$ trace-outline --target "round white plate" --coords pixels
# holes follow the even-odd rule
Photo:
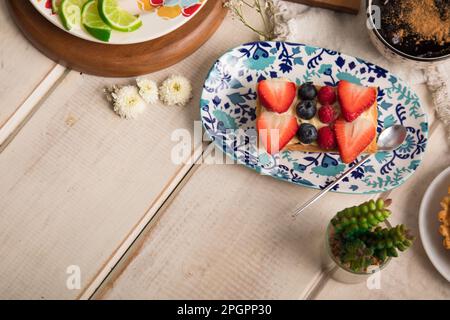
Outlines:
[[[165,5],[158,7],[154,7],[147,5],[148,12],[142,14],[141,18],[143,22],[143,26],[139,29],[133,32],[127,33],[113,31],[110,41],[105,44],[133,44],[148,41],[165,35],[175,30],[183,25],[196,15],[208,0],[165,0]],[[64,28],[60,20],[59,16],[53,13],[48,4],[48,0],[30,0],[37,10],[48,20],[63,30],[73,35],[86,40],[101,43],[105,43],[94,38],[80,26],[69,31]],[[194,13],[188,15],[196,4],[198,7]],[[134,0],[137,2],[148,2],[151,0]]]
[[[445,279],[450,282],[450,250],[446,250],[442,245],[443,238],[438,231],[440,224],[437,217],[438,213],[441,209],[440,203],[443,197],[447,194],[447,190],[450,185],[450,166],[435,178],[428,188],[422,200],[419,216],[419,224],[420,236],[425,250],[432,263]]]

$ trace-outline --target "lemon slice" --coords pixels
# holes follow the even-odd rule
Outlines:
[[[112,29],[106,24],[104,22],[99,15],[98,10],[98,5],[96,0],[89,0],[83,7],[81,15],[81,20],[83,25],[88,32],[94,37],[102,41],[108,42],[110,38]]]
[[[63,25],[68,31],[75,27],[80,26],[81,22],[81,13],[83,5],[88,1],[86,0],[62,0],[59,10],[59,15],[61,19]]]
[[[112,28],[119,31],[126,32],[131,32],[139,29],[142,25],[141,19],[120,8],[117,0],[98,0],[98,9],[100,17]]]

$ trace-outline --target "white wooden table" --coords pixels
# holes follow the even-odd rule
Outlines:
[[[181,127],[193,132],[193,122],[199,118],[198,102],[203,80],[210,66],[224,51],[241,43],[255,39],[254,35],[228,17],[217,33],[194,55],[167,70],[152,75],[153,79],[160,80],[173,73],[180,73],[191,79],[195,88],[194,100],[184,109],[159,106],[151,107],[138,121],[124,121],[116,116],[102,95],[102,87],[114,83],[125,83],[132,80],[99,78],[68,70],[43,56],[28,43],[12,22],[2,0],[0,10],[0,298],[65,299],[179,298],[194,299],[260,298],[273,299],[338,298],[349,299],[370,298],[450,298],[450,286],[432,267],[418,239],[412,249],[394,261],[382,275],[381,290],[368,290],[365,285],[344,285],[331,280],[321,269],[320,248],[326,224],[338,209],[367,200],[372,196],[351,196],[332,193],[293,223],[289,211],[316,192],[259,175],[238,165],[174,165],[170,160],[172,131]],[[413,177],[401,187],[388,193],[394,200],[394,221],[408,224],[417,233],[418,208],[427,185],[436,175],[450,164],[449,150],[445,142],[443,126],[434,116],[429,92],[424,84],[413,85],[429,115],[430,125],[429,146],[423,163]],[[349,32],[363,18],[310,8],[304,15],[298,41],[330,47],[363,57],[379,56],[369,42],[364,30]],[[66,284],[68,266],[79,266],[81,273],[81,287],[70,291]],[[340,23],[340,28],[328,28],[327,33],[336,39],[336,44],[322,43],[314,24],[326,27],[331,23]],[[376,62],[392,69],[388,62],[380,58]]]

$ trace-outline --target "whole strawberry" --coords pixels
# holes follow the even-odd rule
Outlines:
[[[328,126],[324,127],[322,127],[318,132],[318,137],[317,142],[321,149],[328,150],[336,149],[337,146],[336,137],[333,130]]]
[[[337,99],[335,90],[333,87],[329,86],[325,86],[321,88],[318,93],[318,98],[319,102],[323,105],[330,105],[335,103]]]
[[[329,124],[335,121],[337,117],[337,114],[333,106],[329,105],[324,105],[319,109],[318,114],[319,118],[322,123]]]

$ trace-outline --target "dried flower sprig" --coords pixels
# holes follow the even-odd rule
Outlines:
[[[230,9],[232,16],[240,21],[248,28],[257,34],[258,34],[261,40],[272,40],[282,38],[286,38],[290,32],[288,29],[287,24],[290,19],[287,15],[287,10],[283,3],[278,0],[224,0],[224,6]],[[250,24],[244,12],[246,8],[257,12],[262,20],[263,30],[261,30]]]

